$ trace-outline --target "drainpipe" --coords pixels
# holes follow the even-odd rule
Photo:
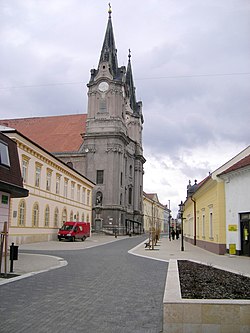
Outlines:
[[[194,245],[196,245],[196,202],[191,195],[191,200],[193,201],[194,205]]]

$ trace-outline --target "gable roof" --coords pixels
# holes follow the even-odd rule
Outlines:
[[[85,134],[86,128],[86,120],[87,114],[77,114],[73,115],[66,115],[56,116],[40,117],[28,118],[12,119],[0,120],[0,125],[7,126],[15,129],[51,153],[70,152],[74,152],[78,151],[83,141],[82,135]]]
[[[158,203],[160,203],[158,198],[157,193],[149,193],[143,192],[143,195],[149,199]]]
[[[224,171],[220,174],[219,175],[219,176],[225,174],[229,173],[230,172],[238,170],[247,166],[250,166],[250,155],[249,155],[245,157]]]

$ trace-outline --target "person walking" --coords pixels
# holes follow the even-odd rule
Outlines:
[[[173,229],[171,233],[172,234],[172,238],[174,241],[175,237],[175,230]]]
[[[179,230],[177,228],[176,233],[176,239],[179,239]]]

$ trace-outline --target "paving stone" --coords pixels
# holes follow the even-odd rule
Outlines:
[[[55,255],[65,258],[68,262],[67,266],[36,275],[31,277],[0,286],[0,333],[31,333],[56,332],[113,333],[159,333],[162,329],[162,303],[168,263],[132,256],[127,251],[143,241],[143,237],[132,237],[105,245],[81,250],[48,252],[44,251],[38,253]]]

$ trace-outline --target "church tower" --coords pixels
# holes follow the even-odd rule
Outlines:
[[[99,62],[97,69],[91,69],[90,81],[87,85],[88,89],[88,111],[86,125],[86,131],[82,148],[84,159],[85,176],[97,184],[93,193],[93,226],[96,231],[103,230],[111,233],[126,234],[131,230],[136,233],[141,233],[143,226],[143,164],[145,160],[143,156],[142,141],[142,126],[143,122],[142,109],[142,103],[136,101],[135,89],[133,80],[130,49],[129,52],[127,69],[124,65],[119,68],[111,17],[111,8],[109,7],[109,17]]]

